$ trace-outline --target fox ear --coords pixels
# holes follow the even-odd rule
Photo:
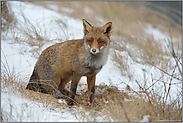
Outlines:
[[[108,38],[111,36],[112,30],[112,22],[109,22],[103,26],[101,30]]]
[[[83,23],[83,26],[84,30],[83,28],[84,35],[88,34],[91,30],[92,32],[92,25],[84,19],[82,19]]]

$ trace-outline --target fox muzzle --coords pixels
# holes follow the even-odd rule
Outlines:
[[[95,48],[91,48],[90,51],[90,53],[94,54],[94,55],[99,53],[99,49]]]

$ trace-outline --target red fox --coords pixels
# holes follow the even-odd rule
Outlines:
[[[102,27],[97,27],[93,26],[88,22],[84,19],[82,19],[83,25],[84,38],[76,40],[70,40],[60,43],[55,44],[45,49],[41,54],[35,66],[31,77],[26,89],[42,92],[42,93],[53,94],[53,95],[59,91],[65,96],[69,96],[68,105],[73,105],[73,101],[75,97],[78,84],[82,76],[87,76],[87,82],[90,102],[92,105],[94,101],[95,87],[95,79],[97,74],[102,68],[106,62],[108,57],[109,47],[110,42],[111,42],[110,38],[112,30],[112,22],[109,22]],[[65,89],[66,84],[71,80],[71,87],[70,92]]]

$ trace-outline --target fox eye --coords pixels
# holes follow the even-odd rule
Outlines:
[[[99,43],[104,43],[104,41],[99,41]]]
[[[105,43],[103,39],[99,39],[98,42],[98,43],[103,44]]]
[[[93,40],[94,39],[88,39],[87,41],[91,43]]]

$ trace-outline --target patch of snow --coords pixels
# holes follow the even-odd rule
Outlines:
[[[124,97],[124,101],[128,102],[132,101],[132,100],[125,98]]]
[[[143,116],[143,119],[138,122],[149,122],[149,120],[150,116],[148,115]]]
[[[147,24],[147,28],[145,28],[145,32],[149,34],[152,34],[155,40],[157,40],[157,41],[166,39],[168,39],[166,38],[170,36],[163,34],[160,30],[153,28],[151,24]]]
[[[69,8],[63,7],[61,9],[66,12],[70,13],[74,12],[74,10]]]
[[[88,89],[87,85],[79,85],[77,88],[76,94],[77,93],[82,94],[86,92],[87,89],[88,91]]]
[[[15,122],[13,121],[20,122],[69,122],[74,122],[78,121],[75,117],[74,115],[67,111],[67,109],[63,109],[62,113],[61,111],[57,109],[47,108],[41,103],[35,103],[34,101],[30,101],[26,99],[12,95],[1,93],[1,110],[3,113],[3,118],[5,123],[7,118],[8,123],[9,122]]]
[[[96,88],[96,94],[99,95],[105,93],[107,90],[107,88],[99,89],[101,88]]]
[[[67,105],[66,101],[61,99],[59,99],[58,102],[62,104],[63,104],[63,103]]]
[[[59,11],[59,7],[58,7],[54,5],[51,4],[47,6],[49,7],[49,8],[55,11]]]
[[[14,68],[16,72],[20,74],[20,76],[19,77],[26,82],[28,82],[34,68],[35,62],[36,64],[37,59],[34,58],[30,56],[28,52],[26,55],[21,54],[20,49],[21,51],[20,47],[24,47],[20,45],[22,44],[8,44],[7,42],[3,41],[1,41],[1,57],[2,63],[5,65],[2,65],[2,69],[5,69],[5,67],[9,67],[9,68],[11,72],[12,68]]]

